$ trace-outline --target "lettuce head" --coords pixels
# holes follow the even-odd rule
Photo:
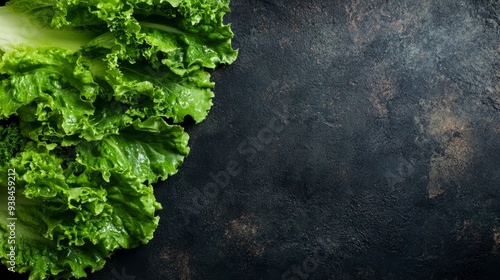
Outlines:
[[[219,65],[233,63],[238,53],[231,46],[232,31],[229,24],[223,24],[223,16],[229,11],[229,0],[12,0],[0,9],[0,122],[0,260],[12,271],[29,273],[29,279],[63,279],[85,277],[89,271],[99,270],[116,250],[136,247],[151,240],[159,221],[157,211],[162,208],[153,195],[153,184],[175,174],[189,152],[188,136],[181,125],[189,118],[198,123],[205,119],[212,104],[214,83],[210,79],[209,71]]]

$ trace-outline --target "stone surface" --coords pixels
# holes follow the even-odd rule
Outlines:
[[[116,253],[104,269],[90,276],[91,280],[112,279],[160,280],[169,279],[257,279],[500,279],[500,3],[494,0],[393,1],[389,0],[232,0],[232,14],[226,17],[236,34],[234,45],[241,50],[239,59],[231,66],[216,70],[212,75],[217,83],[215,105],[205,122],[189,128],[191,153],[179,173],[157,187],[155,192],[163,206],[159,228],[150,244],[136,249]]]

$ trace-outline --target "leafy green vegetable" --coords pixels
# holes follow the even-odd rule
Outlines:
[[[25,142],[17,126],[10,124],[5,126],[0,126],[0,166],[4,166],[21,148]]]
[[[0,207],[0,260],[12,270],[19,272],[30,271],[30,279],[85,277],[87,272],[101,269],[116,249],[137,247],[150,241],[158,224],[156,213],[162,207],[154,198],[152,185],[173,175],[189,153],[188,136],[181,125],[188,115],[197,123],[205,118],[212,104],[214,86],[207,71],[222,63],[231,64],[238,54],[231,46],[232,32],[229,25],[223,23],[223,17],[229,10],[229,0],[12,0],[0,9],[0,127],[0,206],[15,200],[15,208]],[[15,216],[15,236],[12,244],[12,220]],[[15,245],[15,262],[11,264],[12,248]]]

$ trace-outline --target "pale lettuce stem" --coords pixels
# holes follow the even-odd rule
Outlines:
[[[14,12],[6,6],[0,8],[0,49],[7,50],[23,45],[39,47],[58,47],[66,49],[70,51],[77,51],[88,42],[97,35],[92,32],[72,30],[58,30],[46,28],[41,26],[32,20],[26,15]]]

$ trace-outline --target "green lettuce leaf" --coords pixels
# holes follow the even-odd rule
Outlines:
[[[15,169],[17,174],[16,187],[16,264],[19,272],[33,271],[29,279],[44,279],[51,275],[59,279],[65,279],[70,276],[81,277],[86,276],[85,269],[93,271],[100,269],[113,251],[120,248],[131,248],[146,243],[151,239],[158,224],[158,218],[154,212],[162,208],[155,200],[152,187],[143,183],[129,172],[122,173],[111,170],[108,180],[104,180],[102,174],[74,162],[64,170],[65,155],[56,149],[52,150],[43,145],[37,146],[31,141],[25,149],[9,162],[9,168]],[[12,245],[7,243],[9,232],[9,228],[2,223],[0,230],[0,255],[4,261]],[[0,172],[0,185],[4,191],[7,187],[7,169],[3,168]],[[0,218],[3,222],[9,217],[6,206],[0,209]],[[115,156],[114,160],[119,161],[124,159]],[[2,200],[6,201],[5,192]]]
[[[181,126],[188,116],[198,123],[205,119],[212,105],[214,83],[210,81],[210,70],[221,64],[233,63],[238,53],[230,46],[233,35],[229,24],[223,24],[223,17],[229,10],[229,0],[11,0],[6,7],[0,7],[0,117],[0,197],[2,204],[7,206],[9,191],[16,196],[15,212],[0,207],[0,261],[15,271],[30,272],[30,280],[54,278],[61,279],[85,277],[87,272],[99,270],[116,250],[135,247],[150,241],[159,222],[156,212],[162,208],[153,195],[153,184],[175,174],[189,152],[188,135]],[[15,268],[9,262],[11,248],[9,223],[14,215],[16,219]],[[11,192],[12,186],[10,170],[16,170],[15,194]]]
[[[76,151],[78,155],[77,161],[89,169],[100,172],[103,176],[104,180],[109,181],[112,174],[117,173],[124,175],[130,175],[142,182],[156,183],[159,179],[164,180],[168,177],[176,173],[178,167],[183,161],[184,157],[188,155],[189,149],[187,146],[188,136],[183,130],[183,128],[177,125],[169,125],[159,118],[153,118],[141,123],[137,122],[130,127],[121,131],[119,135],[112,135],[105,138],[100,141],[82,142],[76,146]]]
[[[170,70],[180,75],[203,67],[208,68],[213,68],[220,63],[231,63],[237,58],[237,52],[231,48],[231,39],[233,35],[229,24],[223,24],[223,17],[229,10],[229,0],[185,0],[153,1],[147,0],[99,1],[78,0],[72,1],[46,0],[41,1],[15,0],[7,4],[13,11],[24,14],[45,26],[57,29],[74,28],[101,31],[102,33],[86,45],[85,49],[92,52],[98,51],[104,54],[108,63],[114,68],[124,61],[133,63],[145,58],[156,69],[161,64],[168,66]]]

